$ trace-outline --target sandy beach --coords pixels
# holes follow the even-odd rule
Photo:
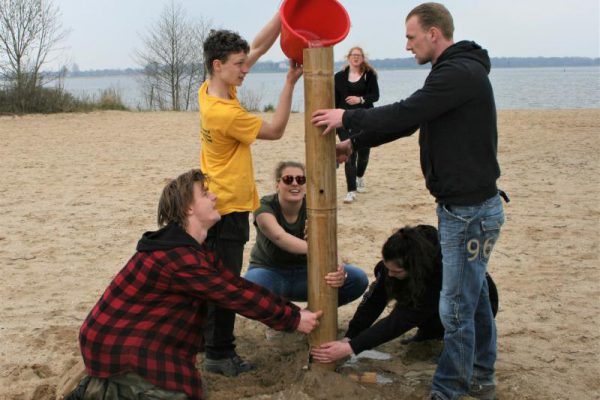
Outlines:
[[[77,337],[80,324],[114,275],[130,257],[142,232],[156,229],[156,206],[164,181],[199,165],[198,113],[153,112],[96,112],[87,114],[30,115],[21,117],[0,116],[0,261],[2,268],[0,315],[0,399],[53,399],[71,369],[80,359]],[[503,174],[498,184],[512,197],[505,209],[507,220],[488,267],[499,288],[497,379],[499,399],[600,399],[600,265],[598,261],[600,230],[600,109],[586,110],[507,110],[499,112],[499,159]],[[234,379],[205,374],[210,400],[253,399],[311,400],[316,399],[420,399],[427,394],[440,344],[401,345],[398,339],[376,349],[392,356],[389,360],[361,360],[332,374],[304,370],[308,349],[304,337],[292,334],[267,342],[262,324],[239,317],[236,329],[238,353],[259,365],[257,370]],[[369,191],[349,205],[341,203],[346,191],[343,168],[338,169],[338,249],[348,261],[363,268],[371,277],[382,243],[394,229],[407,224],[436,223],[434,200],[426,190],[419,166],[417,135],[373,149],[366,177]],[[258,142],[253,148],[255,172],[260,195],[272,192],[272,169],[282,159],[304,160],[304,114],[292,114],[284,139],[276,142]],[[381,384],[354,382],[348,375],[367,371],[379,374]],[[355,308],[356,302],[339,309],[339,328],[342,335]],[[246,260],[254,240],[254,231],[245,252]]]

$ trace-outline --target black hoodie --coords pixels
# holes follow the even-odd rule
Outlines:
[[[438,202],[453,205],[472,205],[480,203],[497,193],[496,181],[501,174],[497,159],[497,130],[496,111],[492,87],[488,77],[491,65],[487,52],[474,42],[462,41],[447,48],[432,67],[423,87],[404,100],[393,104],[366,110],[347,110],[343,116],[343,128],[364,132],[351,138],[354,149],[377,146],[411,134],[420,128],[419,138],[421,165],[427,187]]]
[[[144,233],[138,243],[136,250],[140,252],[150,252],[160,250],[168,250],[179,247],[192,247],[198,250],[203,250],[203,246],[200,244],[181,227],[176,224],[172,223],[156,231],[149,231]]]

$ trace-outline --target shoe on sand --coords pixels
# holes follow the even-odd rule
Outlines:
[[[357,177],[356,180],[357,188],[357,192],[362,193],[368,192],[367,191],[366,184],[364,178],[365,177]]]
[[[348,192],[344,198],[343,202],[347,204],[354,202],[356,200],[356,196],[355,192],[351,191],[352,192]]]
[[[209,372],[221,374],[230,377],[234,377],[242,373],[256,369],[256,366],[244,360],[237,355],[231,357],[220,359],[216,359],[204,358],[203,369]]]

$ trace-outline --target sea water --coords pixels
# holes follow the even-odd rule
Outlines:
[[[582,108],[600,108],[600,67],[570,67],[564,68],[549,67],[545,68],[493,68],[490,76],[498,109],[559,109]],[[65,89],[77,95],[97,96],[100,90],[109,88],[117,90],[127,105],[132,108],[144,108],[143,94],[141,90],[139,77],[129,76],[117,76],[66,78],[64,83]],[[416,69],[382,70],[377,71],[380,91],[380,98],[376,106],[390,104],[405,98],[423,86],[426,77],[429,72],[428,68]],[[259,96],[261,109],[268,105],[276,106],[285,80],[285,73],[249,73],[239,93],[247,91]],[[304,105],[302,79],[296,85],[292,101],[292,110],[302,112]]]

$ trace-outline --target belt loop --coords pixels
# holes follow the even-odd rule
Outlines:
[[[505,191],[504,191],[500,189],[499,188],[498,193],[498,194],[502,197],[507,204],[508,202],[509,204],[510,200],[508,196]]]

